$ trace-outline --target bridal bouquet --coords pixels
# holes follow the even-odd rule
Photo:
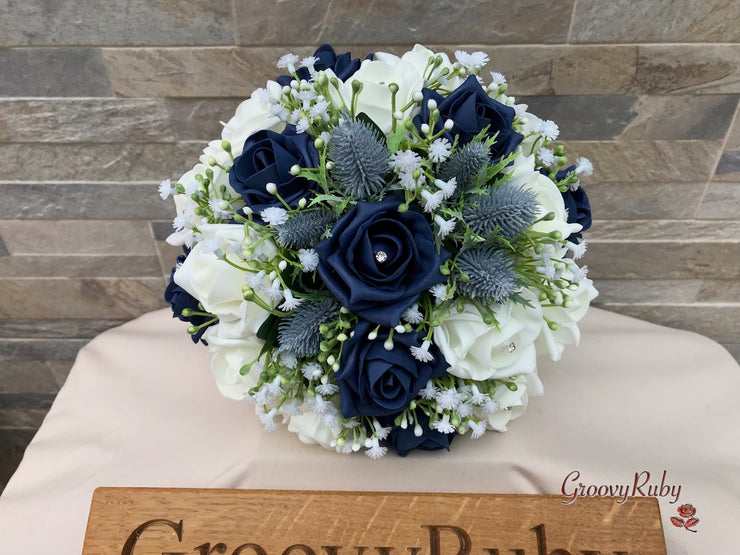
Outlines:
[[[221,393],[230,398],[251,400],[266,431],[285,425],[303,441],[346,453],[362,450],[373,459],[392,449],[405,456],[412,449],[447,449],[457,434],[480,438],[488,429],[501,431],[526,408],[528,397],[543,392],[535,367],[538,353],[558,360],[565,345],[579,341],[578,323],[596,294],[584,268],[575,263],[587,248],[579,233],[590,226],[590,208],[578,178],[591,173],[591,165],[584,157],[569,165],[563,147],[551,145],[559,133],[556,123],[541,120],[507,94],[506,80],[500,73],[480,74],[488,59],[483,52],[455,52],[455,61],[418,45],[400,57],[379,51],[360,61],[324,45],[308,58],[285,54],[276,65],[285,72],[241,104],[218,140],[207,145],[198,163],[174,184],[167,180],[159,186],[162,199],[173,195],[177,213],[169,243],[184,246],[165,295],[177,317],[190,323],[188,334],[207,345],[211,367]]]

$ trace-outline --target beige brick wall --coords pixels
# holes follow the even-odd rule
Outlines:
[[[276,74],[275,60],[288,49],[305,56],[323,41],[359,55],[375,50],[402,51],[417,40],[435,49],[483,49],[509,81],[510,91],[543,117],[555,119],[571,152],[591,157],[597,172],[586,184],[595,209],[587,262],[601,294],[598,304],[612,310],[709,335],[740,356],[740,126],[737,115],[740,81],[740,11],[735,0],[492,0],[343,1],[139,0],[100,2],[89,0],[0,0],[0,323],[0,488],[42,419],[81,346],[100,331],[163,305],[162,292],[177,250],[162,244],[170,228],[171,206],[155,194],[162,178],[176,178],[191,165],[206,141],[219,136],[219,121],[228,119],[241,98]]]

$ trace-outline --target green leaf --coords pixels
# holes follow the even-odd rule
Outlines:
[[[298,177],[302,177],[310,181],[319,182],[320,182],[320,180],[317,174],[313,171],[307,169],[303,169],[298,173]]]
[[[394,153],[398,151],[405,137],[406,131],[405,127],[403,125],[399,125],[397,129],[387,141],[387,146],[390,152]]]

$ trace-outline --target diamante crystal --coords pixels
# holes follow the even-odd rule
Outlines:
[[[375,258],[377,262],[382,263],[386,261],[388,257],[388,256],[385,251],[380,250],[382,251],[377,251],[375,254]]]
[[[512,342],[507,345],[507,350],[509,353],[513,353],[516,349],[516,344],[513,342]]]

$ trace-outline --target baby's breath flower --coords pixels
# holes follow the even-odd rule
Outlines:
[[[423,316],[419,309],[419,305],[415,302],[413,305],[405,310],[402,315],[401,318],[405,321],[412,324],[417,324],[423,321]]]
[[[452,388],[452,389],[441,390],[437,395],[435,399],[442,409],[447,410],[454,410],[461,404],[464,395],[459,393],[456,389]]]
[[[444,238],[455,229],[456,225],[456,219],[452,218],[448,220],[444,220],[441,216],[437,215],[434,217],[434,221],[438,226],[438,234],[440,238]]]
[[[381,446],[377,437],[373,437],[371,445],[365,452],[367,456],[374,460],[381,458],[387,453],[387,447]]]
[[[300,134],[305,132],[309,129],[310,125],[309,120],[305,117],[301,117],[296,125],[296,133]]]
[[[220,199],[211,199],[209,202],[209,206],[213,212],[214,216],[219,219],[225,219],[227,220],[231,218],[231,214],[230,210],[232,209],[231,205],[227,201]]]
[[[222,244],[222,240],[219,238],[213,238],[202,242],[201,247],[203,253],[215,253],[220,250]]]
[[[168,179],[161,181],[158,189],[160,196],[163,200],[168,198],[170,194],[171,194],[175,191],[171,186],[171,181]]]
[[[271,302],[276,303],[283,299],[283,292],[280,286],[281,285],[279,279],[275,278],[269,287],[264,288],[264,294]]]
[[[331,410],[336,408],[332,402],[325,400],[321,394],[316,394],[314,397],[309,399],[309,404],[314,412],[320,415],[331,411]]]
[[[310,110],[309,116],[312,119],[316,117],[320,117],[325,120],[325,121],[329,119],[328,110],[330,106],[330,102],[322,99],[317,102]]]
[[[488,63],[489,59],[485,52],[477,51],[469,54],[465,51],[459,50],[455,52],[455,56],[458,62],[464,67],[469,70],[478,70]]]
[[[298,307],[302,303],[302,299],[298,298],[295,298],[290,290],[287,289],[283,291],[285,300],[278,308],[282,311],[289,312],[294,309]]]
[[[323,396],[328,397],[338,392],[339,390],[338,385],[331,383],[322,383],[317,386],[315,390]]]
[[[451,145],[448,139],[442,137],[434,140],[429,147],[429,152],[428,152],[430,160],[436,163],[442,162],[449,157],[451,149]]]
[[[323,370],[320,364],[312,361],[305,364],[301,367],[301,372],[306,379],[311,380],[316,380],[320,378],[323,374]]]
[[[429,292],[434,296],[436,305],[439,305],[446,300],[447,296],[447,289],[446,284],[442,283],[434,286],[429,289]]]
[[[320,60],[314,56],[309,56],[305,57],[301,60],[300,67],[304,67],[307,68],[312,76],[315,75],[316,71],[314,65]]]
[[[277,411],[276,408],[272,408],[269,412],[265,413],[263,407],[257,406],[257,413],[260,419],[264,426],[264,432],[274,432],[279,426],[274,420]]]
[[[466,418],[472,415],[474,408],[470,402],[466,401],[459,404],[456,410],[457,415],[462,418]]]
[[[330,412],[324,413],[321,417],[322,423],[326,426],[330,428],[337,428],[341,422],[338,411],[335,410]]]
[[[275,226],[280,225],[286,222],[288,218],[288,214],[286,210],[282,208],[278,207],[268,207],[260,212],[260,216],[267,224],[271,226]]]
[[[450,414],[444,414],[441,420],[438,420],[433,423],[434,430],[435,429],[441,433],[446,434],[454,433],[457,429],[450,422]]]
[[[432,193],[427,190],[423,190],[421,194],[425,202],[424,207],[424,212],[432,212],[438,209],[441,203],[444,198],[442,190]]]
[[[589,159],[584,157],[580,157],[576,159],[576,166],[575,173],[579,174],[583,173],[584,175],[589,176],[593,174],[593,166]]]
[[[544,121],[540,121],[536,129],[543,137],[549,141],[555,141],[559,135],[559,129],[557,125],[554,121],[550,120],[546,120]]]
[[[439,393],[439,388],[435,386],[430,379],[426,384],[424,388],[420,389],[418,393],[421,398],[427,400],[431,400],[435,398]]]
[[[291,73],[295,72],[295,65],[299,59],[297,55],[290,53],[285,54],[278,60],[277,65],[278,68],[287,68]]]
[[[586,252],[587,248],[587,241],[584,240],[579,243],[574,243],[570,241],[566,242],[565,246],[572,252],[574,260],[580,259]]]
[[[506,84],[506,79],[504,75],[498,72],[491,71],[490,73],[492,81],[492,82],[495,86],[499,86],[503,84]]]
[[[444,199],[449,199],[454,193],[457,187],[457,177],[451,177],[445,181],[441,179],[436,179],[434,182],[435,186],[436,186],[442,191]]]
[[[481,411],[485,414],[491,414],[496,412],[501,408],[498,402],[488,397],[485,401],[481,406]]]
[[[486,424],[483,422],[476,422],[473,420],[469,420],[468,425],[471,430],[471,436],[473,439],[477,439],[481,437],[485,433],[486,429]]]
[[[537,156],[542,164],[542,165],[547,166],[552,166],[555,162],[555,158],[553,152],[549,149],[545,147],[541,147],[537,152]]]
[[[556,269],[554,263],[549,259],[543,261],[543,266],[537,266],[534,270],[541,274],[546,278],[549,279],[554,279]]]
[[[584,266],[576,268],[573,272],[573,276],[572,280],[576,283],[579,283],[586,279],[588,272],[588,266],[584,264]]]
[[[176,231],[180,231],[184,229],[188,223],[188,217],[183,213],[176,215],[173,221],[173,227]]]
[[[315,270],[318,266],[320,260],[317,252],[312,248],[307,249],[300,249],[298,252],[298,257],[302,267],[302,272],[311,272]]]
[[[413,357],[417,360],[424,362],[430,362],[434,359],[434,355],[429,352],[430,341],[424,340],[421,346],[411,346],[410,351]]]
[[[410,150],[398,151],[390,155],[390,166],[400,172],[412,173],[415,169],[421,169],[421,157],[416,152]]]

